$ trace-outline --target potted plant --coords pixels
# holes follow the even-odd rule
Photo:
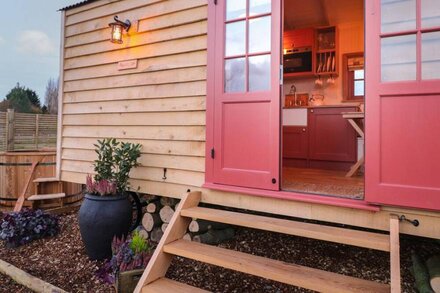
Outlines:
[[[130,229],[132,218],[132,205],[128,198],[129,194],[129,174],[131,169],[139,165],[138,160],[140,153],[141,145],[129,143],[120,142],[113,138],[98,140],[98,142],[95,146],[98,157],[94,162],[94,170],[96,173],[93,178],[89,175],[86,182],[86,193],[79,212],[79,225],[82,239],[85,245],[86,251],[89,257],[94,260],[98,260],[110,257],[112,253],[111,248],[111,242],[114,237],[126,237]]]

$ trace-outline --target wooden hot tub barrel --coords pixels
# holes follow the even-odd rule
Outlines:
[[[32,182],[34,179],[41,178],[55,177],[56,167],[56,152],[39,152],[8,152],[0,153],[0,205],[7,206],[14,206],[17,199],[21,193],[27,181],[33,162],[40,162],[37,166],[26,194],[26,198],[36,193],[35,186]],[[64,182],[62,188],[66,195],[64,202],[66,204],[74,203],[82,199],[82,186],[79,184]],[[56,193],[61,192],[58,184],[54,184],[52,188],[50,184],[49,187],[44,189],[44,193]],[[25,206],[31,206],[30,202],[25,201]]]

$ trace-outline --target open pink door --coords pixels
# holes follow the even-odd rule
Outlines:
[[[366,158],[366,200],[370,202],[391,205],[440,210],[440,0],[367,0],[366,5]]]
[[[210,18],[215,13],[215,45],[209,44],[215,50],[215,81],[211,84],[214,88],[212,143],[212,150],[208,149],[212,161],[212,182],[221,184],[275,190],[279,190],[280,108],[280,90],[281,26],[280,19],[281,13],[280,0],[220,0],[211,6]]]

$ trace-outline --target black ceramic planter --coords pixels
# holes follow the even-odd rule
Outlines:
[[[132,220],[132,206],[127,195],[121,196],[97,196],[86,194],[79,212],[79,225],[82,238],[89,258],[93,260],[100,260],[111,257],[111,243],[114,236],[121,237],[122,235],[126,236],[129,232]]]

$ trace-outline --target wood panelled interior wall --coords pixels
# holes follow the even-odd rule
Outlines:
[[[93,172],[92,163],[96,158],[93,145],[98,138],[113,137],[125,141],[141,143],[143,147],[140,167],[131,172],[133,188],[140,187],[142,192],[171,196],[181,196],[190,186],[199,187],[204,183],[206,73],[207,55],[207,0],[136,0],[106,1],[102,0],[66,11],[64,34],[64,54],[61,155],[61,179],[65,181],[84,183],[87,174]],[[122,20],[129,19],[133,24],[122,45],[110,43],[110,24],[116,14]],[[118,70],[118,62],[137,59],[137,69]],[[164,167],[167,171],[164,180]]]

